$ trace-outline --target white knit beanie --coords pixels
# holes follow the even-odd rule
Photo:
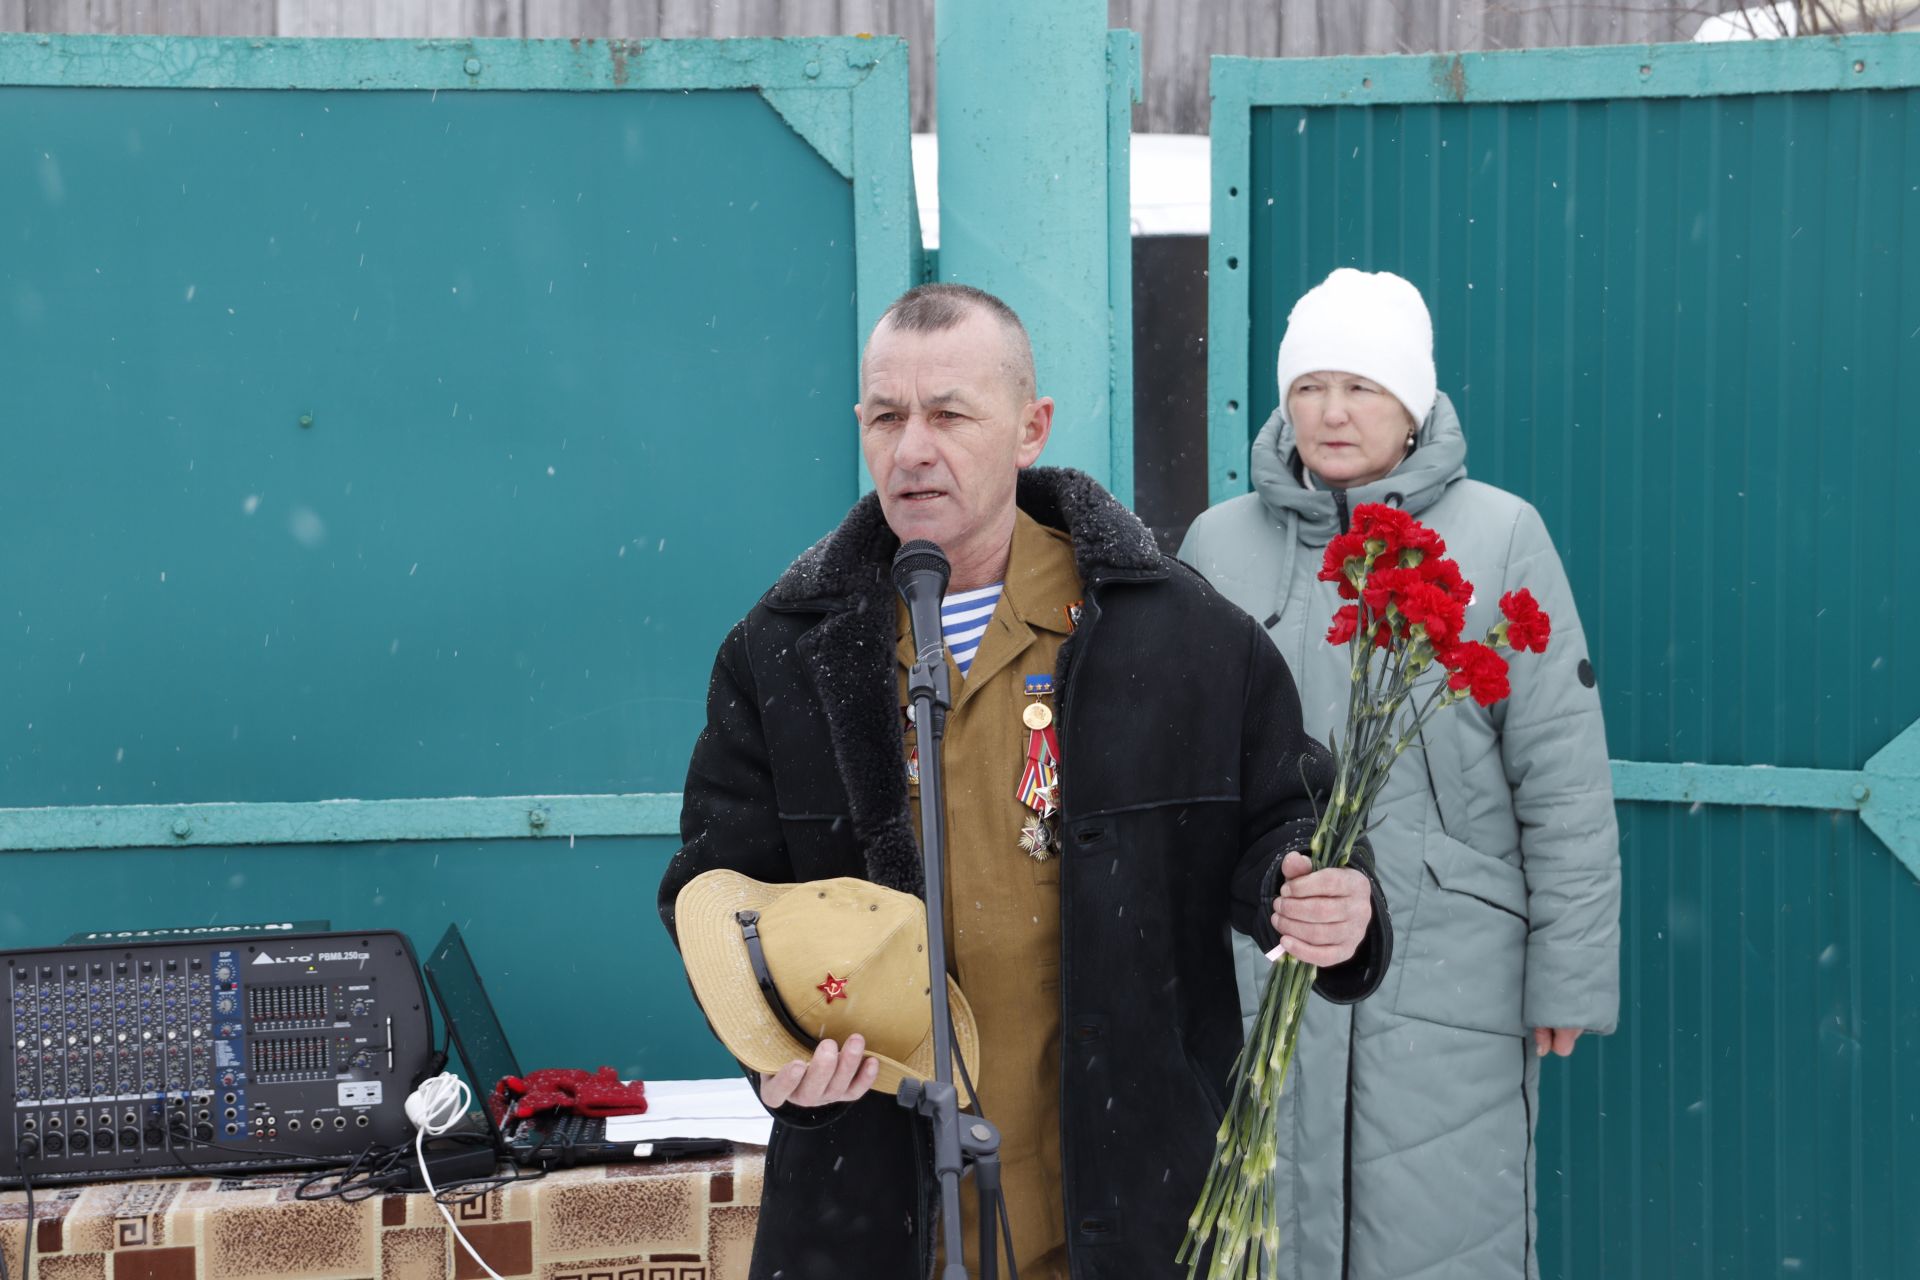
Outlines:
[[[1435,401],[1437,390],[1431,317],[1418,288],[1391,272],[1369,273],[1341,267],[1301,297],[1292,309],[1278,355],[1277,372],[1282,414],[1292,382],[1303,374],[1325,371],[1355,374],[1381,384],[1404,405],[1417,425],[1424,422]]]

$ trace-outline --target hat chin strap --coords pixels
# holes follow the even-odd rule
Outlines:
[[[735,918],[741,929],[754,975],[765,1000],[784,1028],[804,1045],[810,1048],[817,1047],[819,1040],[803,1030],[784,1003],[774,983],[765,959],[758,927],[760,914],[752,909],[735,912]]]

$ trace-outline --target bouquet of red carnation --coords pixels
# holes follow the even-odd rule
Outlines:
[[[1336,766],[1334,787],[1307,850],[1315,868],[1346,865],[1368,827],[1370,811],[1395,762],[1439,710],[1471,698],[1484,707],[1509,696],[1508,665],[1498,650],[1545,652],[1551,621],[1525,589],[1501,597],[1502,619],[1480,640],[1462,639],[1466,610],[1475,595],[1435,533],[1397,508],[1367,503],[1354,509],[1351,529],[1329,543],[1319,578],[1337,584],[1345,604],[1336,611],[1326,639],[1347,648],[1351,683],[1345,735],[1330,742]],[[1252,1033],[1234,1065],[1232,1097],[1217,1135],[1216,1156],[1178,1257],[1193,1278],[1205,1263],[1209,1279],[1258,1276],[1276,1263],[1280,1240],[1274,1183],[1276,1111],[1317,969],[1285,955],[1272,967]],[[1418,678],[1437,665],[1446,673],[1408,710]]]

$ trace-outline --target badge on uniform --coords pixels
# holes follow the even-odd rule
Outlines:
[[[1084,606],[1084,601],[1076,601],[1064,607],[1070,635],[1078,628],[1082,618]]]
[[[1049,673],[1025,676],[1024,691],[1032,700],[1022,711],[1022,721],[1029,733],[1025,761],[1016,792],[1018,801],[1032,813],[1021,829],[1019,840],[1022,851],[1038,862],[1052,857],[1056,842],[1051,821],[1058,809],[1060,753],[1052,709],[1043,699],[1051,695],[1054,681]]]

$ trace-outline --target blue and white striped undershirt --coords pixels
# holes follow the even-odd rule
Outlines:
[[[960,673],[964,677],[980,645],[1003,588],[1002,582],[987,587],[946,595],[941,604],[941,622],[944,640]]]

